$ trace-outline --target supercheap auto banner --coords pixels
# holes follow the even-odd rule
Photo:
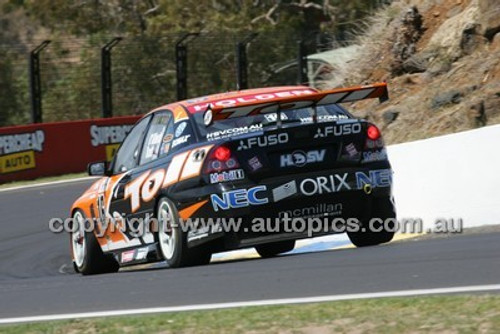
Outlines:
[[[68,122],[46,123],[0,128],[0,183],[18,180],[31,179],[44,176],[51,176],[85,171],[88,163],[94,161],[111,160],[118,147],[140,116],[129,116],[103,119],[94,119]]]

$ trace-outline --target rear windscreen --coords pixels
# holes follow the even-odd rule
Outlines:
[[[252,116],[240,117],[216,121],[208,127],[204,125],[203,117],[203,113],[198,113],[194,115],[196,123],[202,137],[206,137],[209,140],[213,140],[241,135],[255,132],[262,131],[267,127],[276,127],[277,117],[277,113],[260,114]],[[307,108],[293,109],[285,110],[281,112],[281,120],[283,128],[288,127],[299,126],[312,123],[314,110],[312,106]],[[344,109],[338,105],[333,104],[331,105],[317,106],[316,109],[318,123],[338,121],[336,120],[354,118]]]

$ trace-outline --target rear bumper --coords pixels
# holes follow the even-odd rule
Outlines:
[[[224,249],[232,249],[246,247],[262,243],[302,238],[338,232],[322,230],[312,235],[309,230],[294,232],[279,223],[287,218],[294,219],[320,218],[332,220],[338,218],[345,220],[352,218],[362,221],[373,217],[374,205],[381,200],[392,202],[392,171],[388,163],[375,166],[332,170],[283,176],[251,182],[225,183],[199,188],[200,198],[205,198],[208,202],[190,218],[208,221],[218,226],[205,227],[199,231],[191,231],[188,236],[188,246],[196,246],[217,239],[224,239]],[[262,224],[266,225],[260,229],[255,228],[255,223]]]

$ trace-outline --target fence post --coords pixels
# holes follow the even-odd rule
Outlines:
[[[188,95],[187,78],[188,71],[187,54],[187,43],[197,37],[200,33],[187,33],[178,40],[176,44],[176,69],[177,91],[177,99],[178,101],[187,99]]]
[[[308,83],[308,78],[307,57],[305,44],[303,40],[302,40],[298,42],[298,56],[297,63],[298,69],[297,84],[302,85],[302,84],[307,85]]]
[[[102,106],[102,118],[108,118],[113,116],[112,105],[112,89],[111,66],[111,49],[123,39],[120,37],[116,37],[101,48],[101,84]]]
[[[43,42],[30,52],[29,70],[30,82],[30,90],[32,107],[31,118],[32,123],[41,123],[43,119],[42,114],[42,102],[41,89],[40,68],[39,53],[52,41],[48,40],[43,41]]]
[[[258,36],[258,33],[251,33],[244,38],[243,41],[238,42],[236,46],[236,52],[237,82],[237,90],[248,89],[248,72],[247,49],[247,45],[254,39]]]

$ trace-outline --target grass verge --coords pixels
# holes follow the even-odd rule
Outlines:
[[[35,185],[41,183],[51,182],[56,181],[60,181],[73,179],[80,178],[88,176],[88,174],[86,173],[75,173],[71,174],[67,174],[58,176],[48,177],[44,177],[32,180],[26,180],[9,182],[9,183],[0,184],[0,189],[3,189],[15,187],[29,185]]]
[[[194,333],[367,333],[445,332],[450,333],[493,333],[500,328],[500,295],[447,295],[403,298],[386,298],[283,306],[249,307],[221,310],[170,313],[153,315],[87,319],[1,326],[0,331],[4,333],[111,333],[177,333],[181,332]]]

